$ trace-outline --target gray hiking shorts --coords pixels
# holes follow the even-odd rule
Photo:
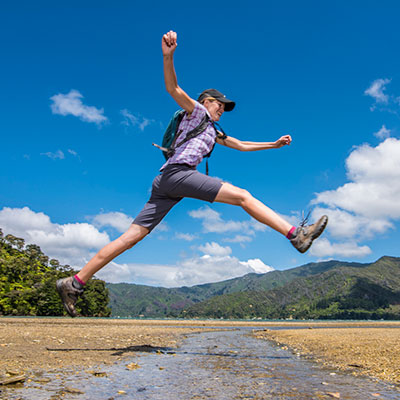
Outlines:
[[[152,192],[149,200],[136,218],[133,223],[144,227],[152,231],[161,221],[174,205],[185,197],[193,198],[210,202],[214,201],[221,187],[223,181],[218,178],[208,176],[199,172],[193,167],[183,164],[169,164],[164,168],[163,172],[154,179],[152,186]]]

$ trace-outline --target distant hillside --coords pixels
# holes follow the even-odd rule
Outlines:
[[[146,317],[155,317],[178,316],[182,310],[192,305],[216,296],[232,293],[251,291],[261,291],[283,286],[292,280],[298,277],[316,274],[334,267],[337,265],[337,261],[330,261],[325,263],[311,264],[285,271],[272,271],[265,274],[261,274],[251,273],[239,278],[235,278],[221,282],[198,285],[190,287],[170,288],[155,287],[123,283],[117,284],[106,283],[109,290],[110,304],[113,316],[133,317],[142,315]]]
[[[311,276],[304,275],[294,279],[283,286],[267,291],[248,291],[239,293],[216,296],[198,304],[194,305],[183,311],[182,316],[193,317],[236,318],[258,318],[333,319],[400,319],[400,258],[384,257],[371,264],[352,264],[338,263],[331,269],[321,269],[321,273]]]
[[[373,264],[350,263],[335,261],[312,263],[285,271],[274,271],[264,274],[251,274],[221,282],[195,286],[170,289],[128,284],[107,284],[110,295],[110,305],[113,316],[176,317],[247,318],[397,318],[400,300],[398,291],[400,280],[400,258],[384,257]]]

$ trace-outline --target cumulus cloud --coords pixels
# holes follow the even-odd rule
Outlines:
[[[394,227],[394,222],[400,219],[400,140],[393,138],[388,138],[375,147],[366,144],[356,147],[346,160],[347,177],[349,181],[336,189],[318,193],[313,203],[318,205],[313,213],[314,218],[326,213],[331,217],[327,230],[333,238],[347,239],[347,243],[333,243],[319,240],[313,246],[312,255],[327,256],[334,254],[346,256],[356,256],[360,257],[369,254],[370,249],[365,246],[356,246],[360,241],[371,238],[378,234],[381,234]]]
[[[192,218],[201,219],[204,232],[209,233],[207,232],[221,233],[234,232],[239,231],[248,235],[254,235],[256,231],[264,231],[268,228],[266,226],[253,219],[246,221],[241,221],[223,220],[218,212],[212,209],[208,206],[204,206],[199,209],[190,211],[189,214]]]
[[[348,240],[353,238],[359,240],[372,239],[375,235],[385,233],[388,229],[393,228],[393,224],[385,218],[370,218],[357,214],[348,212],[338,208],[332,208],[316,207],[313,211],[314,220],[325,214],[329,216],[329,232],[333,239],[344,239]]]
[[[154,121],[141,116],[132,114],[129,110],[125,109],[124,109],[120,111],[121,115],[124,117],[122,122],[120,123],[123,125],[127,127],[137,127],[143,132],[145,128],[149,125]]]
[[[332,207],[339,207],[345,210],[350,211],[369,218],[380,218],[398,219],[400,216],[400,202],[398,201],[400,193],[400,140],[393,138],[389,138],[374,148],[367,144],[358,147],[351,153],[346,161],[347,175],[350,181],[337,189],[320,193],[317,196],[315,203],[324,203]]]
[[[373,98],[374,102],[370,108],[371,112],[372,111],[376,110],[389,112],[398,116],[399,116],[400,97],[393,94],[386,93],[387,87],[386,87],[391,81],[391,79],[378,79],[373,81],[369,88],[365,90],[364,94],[369,96]],[[389,136],[387,131],[383,130],[380,134],[383,136],[378,136],[379,138],[384,139]]]
[[[245,262],[241,262],[242,265],[245,265],[250,267],[255,273],[259,273],[261,274],[269,272],[274,270],[274,268],[270,266],[267,265],[259,259],[249,259],[249,260]]]
[[[363,257],[371,253],[371,250],[367,245],[361,246],[354,242],[350,241],[351,242],[337,243],[333,244],[327,239],[323,237],[316,241],[311,248],[310,251],[311,254],[318,257],[332,257],[336,256],[349,257]]]
[[[98,227],[110,226],[123,231],[126,223],[130,222],[130,217],[118,212],[101,214],[92,218],[93,224],[85,223],[76,223],[58,224],[51,221],[50,217],[42,212],[36,212],[27,207],[19,208],[4,207],[0,212],[0,226],[4,233],[23,238],[27,244],[32,243],[39,245],[46,254],[57,259],[63,264],[67,264],[80,269],[90,258],[97,251],[110,241],[109,235],[99,231]],[[109,282],[129,282],[160,286],[175,287],[185,285],[189,286],[193,285],[220,281],[240,276],[251,272],[264,273],[274,269],[258,259],[253,259],[242,261],[232,255],[232,249],[228,246],[222,246],[215,242],[208,242],[196,248],[203,254],[180,260],[176,265],[146,264],[120,264],[113,262],[99,272],[97,276]]]
[[[223,241],[225,242],[236,243],[240,243],[242,244],[247,242],[251,242],[253,239],[252,237],[244,235],[235,235],[234,237],[230,238],[224,238]]]
[[[93,106],[89,106],[85,105],[82,101],[83,95],[79,91],[75,90],[71,90],[68,94],[58,94],[51,97],[52,104],[50,106],[53,114],[57,114],[65,116],[68,115],[72,115],[79,118],[83,121],[88,122],[95,123],[99,125],[109,120],[103,115],[104,111],[103,109],[99,109]]]
[[[115,228],[118,231],[122,233],[126,231],[130,226],[133,220],[133,218],[123,213],[119,212],[110,212],[108,213],[102,213],[95,216],[91,218],[92,223],[98,228],[106,227],[107,226]]]
[[[383,92],[386,90],[386,85],[392,81],[389,79],[378,79],[374,81],[373,81],[369,88],[365,90],[364,94],[367,95],[371,96],[378,103],[382,103],[387,104],[389,100],[389,96]]]
[[[41,212],[35,212],[27,207],[19,208],[14,208],[4,207],[0,212],[0,226],[4,233],[11,234],[25,239],[26,243],[31,243],[39,245],[46,254],[53,258],[57,259],[62,263],[82,267],[91,251],[98,250],[109,242],[109,238],[107,234],[99,231],[92,225],[85,223],[77,223],[59,224],[53,223],[47,215]]]
[[[391,130],[387,129],[385,125],[382,125],[382,126],[379,131],[374,133],[375,136],[380,139],[383,140],[387,139],[391,134]]]
[[[214,256],[221,257],[230,255],[232,252],[231,248],[229,246],[225,247],[221,246],[217,243],[216,242],[213,242],[209,243],[204,244],[206,245],[199,246],[199,250],[205,254],[207,254],[211,256]]]
[[[185,233],[181,233],[177,232],[175,235],[175,238],[178,239],[188,241],[192,241],[196,239],[197,237],[196,235]]]
[[[107,267],[100,271],[97,276],[109,282],[127,282],[145,284],[149,285],[171,287],[190,286],[207,283],[220,281],[244,275],[252,272],[265,273],[274,269],[266,265],[260,259],[254,259],[246,261],[241,261],[235,257],[231,256],[227,248],[220,246],[216,243],[209,243],[201,247],[202,251],[212,253],[185,259],[174,265],[146,264],[118,264],[113,262]]]

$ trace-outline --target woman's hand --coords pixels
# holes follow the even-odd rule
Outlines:
[[[173,55],[174,52],[177,46],[177,33],[173,31],[170,31],[162,36],[162,51],[164,56]]]
[[[292,139],[290,135],[284,135],[275,142],[276,148],[280,148],[286,145],[290,145]]]

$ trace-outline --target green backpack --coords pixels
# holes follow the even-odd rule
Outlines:
[[[166,160],[167,160],[174,155],[176,149],[188,141],[196,137],[202,133],[206,128],[210,120],[216,132],[218,137],[227,138],[221,127],[218,124],[218,128],[222,131],[222,134],[216,129],[215,122],[211,120],[209,116],[205,114],[199,125],[192,130],[188,132],[184,139],[177,143],[179,137],[183,130],[179,130],[179,126],[182,120],[186,113],[185,109],[176,111],[171,119],[163,136],[162,146],[153,143],[154,146],[162,150],[164,156]],[[205,157],[210,158],[213,148]],[[208,176],[208,160],[207,158],[206,172]]]

